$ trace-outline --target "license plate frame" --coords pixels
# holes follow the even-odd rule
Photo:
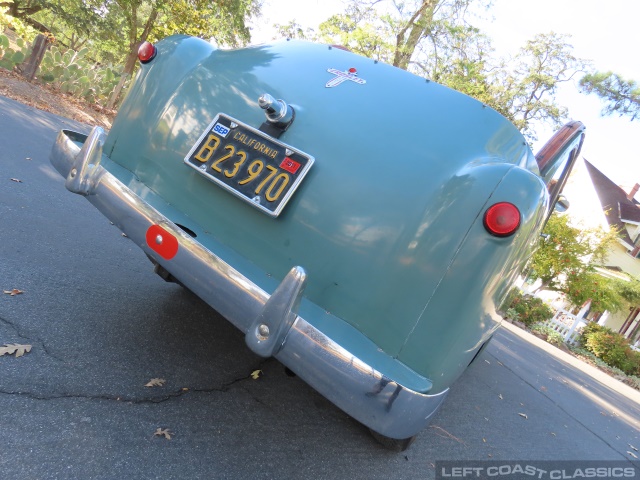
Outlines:
[[[214,183],[268,215],[278,217],[297,189],[315,161],[314,157],[224,113],[218,113],[184,158],[184,163]]]

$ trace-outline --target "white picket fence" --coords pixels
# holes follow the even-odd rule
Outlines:
[[[583,317],[574,315],[567,311],[562,309],[557,311],[553,318],[544,323],[547,326],[553,329],[561,335],[563,336],[564,342],[573,345],[577,345],[579,336],[580,336],[582,330],[587,323]]]

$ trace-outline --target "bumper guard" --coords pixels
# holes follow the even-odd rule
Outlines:
[[[89,136],[63,130],[59,134],[50,155],[51,162],[66,180],[66,189],[84,196],[100,211],[157,262],[167,269],[187,287],[245,333],[246,344],[256,353],[264,357],[274,356],[320,393],[352,417],[380,434],[397,439],[409,438],[422,430],[447,395],[449,389],[434,395],[424,394],[401,385],[362,360],[298,315],[298,308],[302,298],[307,275],[302,267],[293,267],[274,292],[270,295],[202,245],[137,195],[101,165],[105,132],[99,127],[94,127]],[[159,227],[177,239],[177,251],[169,261],[148,247],[147,234],[149,229]],[[430,386],[429,380],[413,372],[426,385]]]

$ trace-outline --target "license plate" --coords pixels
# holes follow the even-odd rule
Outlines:
[[[315,161],[313,157],[279,141],[260,131],[225,114],[219,113],[184,159],[185,163],[195,169],[201,174],[246,202],[274,217],[279,215]]]

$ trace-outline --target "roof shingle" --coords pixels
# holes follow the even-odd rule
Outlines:
[[[585,159],[584,161],[601,204],[607,220],[610,226],[616,228],[620,233],[621,239],[630,245],[634,245],[634,243],[628,234],[623,220],[638,219],[633,221],[640,221],[640,209],[637,202],[628,199],[626,192]]]

